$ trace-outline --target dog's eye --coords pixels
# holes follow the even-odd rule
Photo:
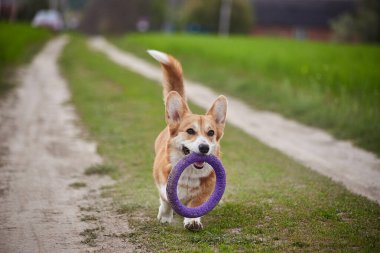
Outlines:
[[[208,136],[212,137],[214,135],[214,131],[213,130],[209,130],[207,133]]]
[[[190,128],[186,130],[187,133],[191,135],[194,135],[195,133],[194,129]]]

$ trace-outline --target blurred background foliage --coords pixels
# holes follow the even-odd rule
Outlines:
[[[198,32],[196,31],[217,32],[218,28],[220,16],[220,8],[223,0],[211,0],[207,1],[197,0],[188,0],[184,6],[184,18],[185,30]],[[249,33],[253,24],[253,16],[252,7],[249,1],[245,0],[234,0],[231,7],[230,30],[231,33]]]
[[[46,41],[52,37],[51,33],[45,29],[32,29],[28,24],[17,24],[9,25],[3,22],[0,22],[0,100],[14,85],[14,79],[16,68],[17,67],[30,61],[35,53],[39,51]]]
[[[336,35],[336,39],[339,41],[350,41],[354,39],[360,39],[367,42],[380,42],[380,0],[362,0],[357,10],[352,13],[348,12],[343,14],[331,22],[331,28],[335,31]]]
[[[198,32],[217,32],[220,15],[221,0],[212,0],[208,1],[194,0],[185,1],[161,0],[131,0],[127,1],[115,0],[101,1],[103,0],[94,0],[89,2],[85,11],[80,28],[85,32],[90,33],[106,33],[116,34],[136,30],[135,23],[142,19],[148,19],[151,30],[181,31]],[[251,31],[253,16],[251,3],[247,0],[235,0],[231,2],[230,33],[248,33]]]
[[[67,27],[76,28],[88,34],[120,34],[137,31],[156,31],[177,32],[218,33],[221,23],[222,5],[226,3],[230,12],[229,19],[229,33],[287,37],[293,37],[298,39],[325,40],[334,40],[342,42],[364,42],[375,43],[380,41],[380,0],[211,0],[205,1],[197,0],[58,0],[0,0],[0,20],[13,20],[30,21],[39,9],[55,9],[61,12],[66,23],[71,23]]]

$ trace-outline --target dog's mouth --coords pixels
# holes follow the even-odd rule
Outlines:
[[[202,169],[204,166],[204,162],[197,162],[192,165],[197,169]]]
[[[197,169],[202,169],[204,166],[204,162],[197,162],[192,165]],[[182,147],[182,151],[184,155],[186,155],[190,154],[190,149],[183,145]]]
[[[190,154],[190,149],[183,145],[182,148],[182,152],[183,150],[184,155],[186,155]]]

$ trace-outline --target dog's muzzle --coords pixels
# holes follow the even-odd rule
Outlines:
[[[204,162],[197,162],[193,164],[193,167],[197,169],[202,169],[204,166]],[[190,149],[183,145],[182,147],[182,151],[184,154],[185,155],[191,154],[190,153]]]

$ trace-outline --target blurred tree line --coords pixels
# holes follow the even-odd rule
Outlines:
[[[13,20],[30,21],[38,10],[52,8],[52,6],[62,11],[72,10],[82,12],[80,30],[90,34],[106,33],[111,34],[119,34],[131,31],[157,30],[176,31],[203,32],[216,33],[220,27],[221,5],[226,1],[230,3],[229,29],[230,33],[249,33],[253,26],[253,10],[254,0],[135,0],[0,0],[0,20]],[[358,7],[355,12],[346,13],[331,21],[331,28],[335,31],[337,41],[353,41],[380,42],[380,0],[358,0]]]
[[[0,0],[0,20],[7,20],[12,21],[16,20],[25,21],[31,21],[34,16],[40,9],[47,9],[49,6],[49,0]]]
[[[380,0],[360,0],[358,9],[353,13],[346,13],[331,22],[331,26],[335,33],[337,41],[354,41],[358,40],[368,42],[380,42]]]
[[[84,12],[84,15],[80,27],[82,31],[92,34],[101,33],[108,33],[115,34],[138,30],[138,23],[144,20],[148,22],[150,30],[161,30],[174,31],[183,30],[201,32],[217,32],[220,15],[220,8],[222,0],[210,0],[206,1],[200,0],[122,0],[89,0]],[[249,33],[252,26],[253,14],[250,0],[233,0],[231,5],[230,28],[230,32],[235,33]]]
[[[0,0],[0,20],[16,21],[31,21],[36,14],[40,10],[55,9],[61,12],[65,11],[68,7],[69,9],[79,11],[83,9],[87,1],[88,0]]]
[[[217,32],[219,28],[220,11],[222,0],[210,0],[206,1],[198,0],[191,0],[186,2],[183,9],[183,17],[182,21],[183,27],[188,30],[193,31],[203,30],[209,32]],[[252,5],[250,1],[244,0],[233,0],[231,2],[230,31],[232,33],[249,33],[253,25],[253,16]]]

